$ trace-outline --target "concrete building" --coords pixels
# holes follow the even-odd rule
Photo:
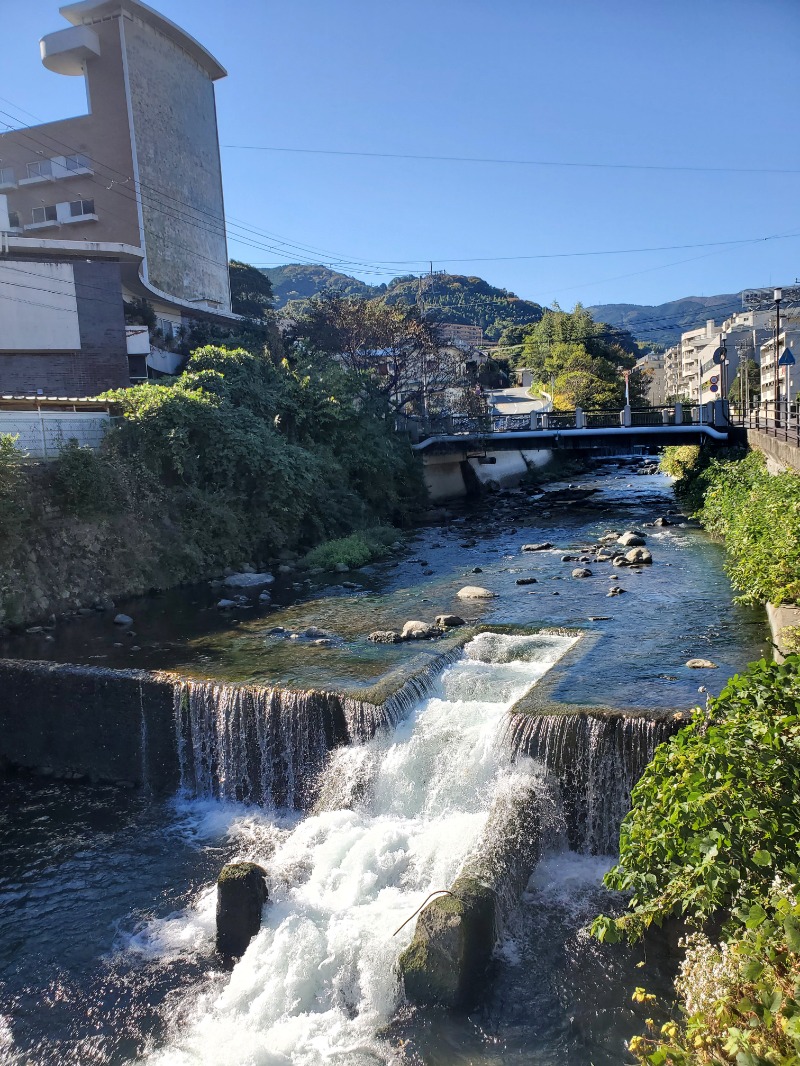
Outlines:
[[[669,349],[665,356],[665,371],[668,382],[667,389],[668,395],[679,395],[695,403],[721,398],[723,391],[727,390],[738,372],[740,359],[753,358],[758,362],[761,346],[769,336],[771,329],[769,313],[764,311],[742,311],[732,314],[719,325],[709,319],[704,326],[682,333],[680,348]],[[725,366],[714,362],[714,354],[724,344],[727,354]]]
[[[787,401],[787,368],[788,370],[788,398],[791,403],[797,399],[800,379],[800,317],[782,316],[782,328],[778,338],[777,352],[779,359],[786,350],[790,351],[797,363],[789,368],[777,366],[779,401]],[[760,381],[762,402],[772,402],[776,399],[775,382],[776,367],[775,350],[775,339],[773,334],[760,345]]]
[[[636,369],[643,373],[647,382],[648,390],[647,397],[650,404],[654,406],[664,406],[667,402],[665,359],[664,353],[650,351],[636,361]]]
[[[141,325],[126,335],[122,302],[139,299],[151,304],[161,336],[168,339],[199,317],[222,323],[236,320],[231,311],[222,184],[213,83],[227,73],[202,44],[139,0],[82,0],[59,9],[69,26],[41,38],[42,64],[59,75],[84,77],[87,95],[87,114],[0,134],[0,393],[27,390],[83,395],[147,376],[147,364],[170,371],[178,361],[155,353]]]

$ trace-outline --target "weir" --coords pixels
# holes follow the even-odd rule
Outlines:
[[[680,728],[682,716],[653,716],[604,712],[593,713],[585,711],[550,714],[511,713],[506,724],[505,741],[514,755],[526,755],[546,766],[558,782],[565,816],[567,837],[572,850],[589,854],[615,854],[618,845],[619,825],[629,809],[631,791],[651,759],[655,748]]]

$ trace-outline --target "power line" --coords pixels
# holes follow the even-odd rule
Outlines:
[[[490,164],[534,167],[669,172],[712,173],[771,174],[787,175],[800,173],[800,169],[776,168],[700,167],[696,166],[628,163],[608,163],[460,156],[346,150],[254,145],[230,145],[220,145],[224,149],[333,156],[478,164]]]

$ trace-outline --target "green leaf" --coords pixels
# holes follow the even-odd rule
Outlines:
[[[788,947],[792,952],[800,953],[800,921],[793,915],[788,915],[784,921],[784,930]]]
[[[753,861],[758,865],[764,867],[772,864],[772,855],[767,850],[758,850],[753,855]]]

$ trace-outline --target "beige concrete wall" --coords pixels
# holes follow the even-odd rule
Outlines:
[[[430,500],[435,503],[464,497],[467,493],[466,486],[461,467],[462,460],[466,457],[461,452],[450,455],[423,455],[423,476]]]
[[[0,258],[0,352],[22,353],[32,351],[79,351],[81,347],[78,311],[73,269],[70,263],[4,261]]]
[[[139,180],[142,185],[143,213],[148,279],[159,290],[188,301],[203,301],[228,311],[230,304],[221,175],[213,82],[188,54],[153,28],[137,20],[124,19],[122,25]]]
[[[773,475],[789,468],[800,474],[800,447],[796,444],[780,440],[768,434],[752,429],[747,429],[747,441],[750,448],[758,450],[763,453],[766,459],[768,468]]]

